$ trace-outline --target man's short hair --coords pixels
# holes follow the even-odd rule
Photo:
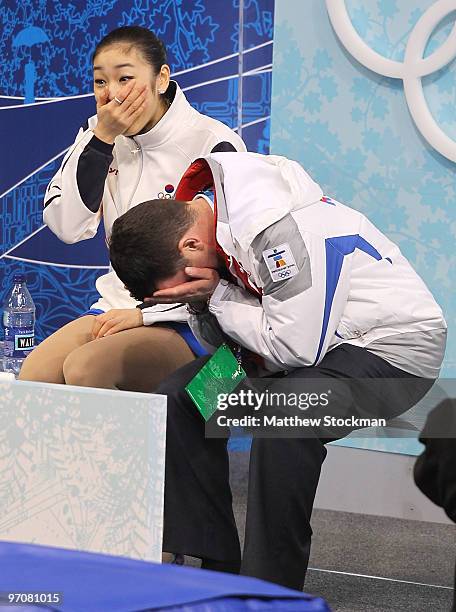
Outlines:
[[[141,302],[146,297],[151,296],[156,289],[156,282],[173,276],[188,265],[186,258],[181,255],[178,245],[180,240],[196,221],[196,216],[186,202],[170,199],[154,199],[137,205],[121,216],[114,222],[109,243],[109,254],[113,268],[132,296]]]

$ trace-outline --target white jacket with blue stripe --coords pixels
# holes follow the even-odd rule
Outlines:
[[[227,335],[264,359],[269,371],[317,365],[327,352],[343,342],[365,347],[407,372],[432,378],[437,376],[443,358],[446,335],[446,324],[441,310],[426,286],[396,245],[383,234],[361,213],[323,195],[322,191],[298,163],[276,156],[266,156],[250,153],[218,153],[205,157],[214,178],[217,206],[216,234],[218,243],[228,258],[234,282],[221,280],[209,302],[209,309]],[[190,322],[198,334],[197,316]]]

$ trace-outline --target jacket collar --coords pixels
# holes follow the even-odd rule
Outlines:
[[[214,190],[213,210],[214,214],[214,232],[217,252],[225,263],[228,273],[234,277],[241,280],[245,288],[257,297],[261,297],[261,291],[251,281],[248,274],[239,263],[235,257],[235,247],[228,222],[227,209],[223,187],[223,174],[220,168],[211,169],[215,163],[208,158],[199,158],[187,170],[179,182],[175,195],[176,199],[189,201],[193,199],[198,192],[208,188]]]
[[[238,153],[215,153],[205,158],[211,168],[217,193],[218,209],[218,221],[228,225],[233,243],[237,243],[242,250],[246,252],[258,234],[293,211],[309,206],[319,201],[323,194],[321,189],[297,162],[279,156],[240,152]],[[219,230],[216,235],[219,239]]]
[[[279,156],[267,156],[254,153],[218,153],[196,160],[188,169],[180,181],[175,194],[176,199],[191,200],[197,192],[209,186],[215,188],[217,211],[216,221],[217,225],[217,242],[226,253],[233,255],[237,244],[245,253],[257,235],[292,211],[309,206],[320,200],[323,194],[319,185],[314,182],[298,163]]]

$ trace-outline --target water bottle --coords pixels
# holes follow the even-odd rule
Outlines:
[[[5,372],[11,372],[17,375],[25,358],[34,347],[35,306],[26,284],[25,276],[21,274],[16,274],[13,278],[13,287],[4,304],[3,315],[4,337],[3,362],[3,368]]]

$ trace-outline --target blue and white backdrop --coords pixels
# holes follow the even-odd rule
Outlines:
[[[456,372],[456,198],[455,183],[456,137],[456,31],[455,27],[456,5],[455,0],[363,0],[276,0],[271,127],[271,151],[300,161],[323,187],[325,192],[362,211],[396,243],[426,281],[444,310],[449,327],[448,347],[443,376],[455,378]],[[423,75],[424,100],[420,96],[420,83],[406,78],[405,88],[410,109],[405,98],[403,77],[413,74],[417,66]],[[327,6],[332,9],[334,29],[328,15]],[[420,58],[431,58],[426,69]],[[349,16],[344,20],[345,6]],[[372,56],[371,50],[383,57]]]
[[[0,296],[2,300],[10,287],[13,273],[24,271],[37,307],[37,341],[42,339],[85,310],[95,299],[94,282],[108,264],[103,236],[71,246],[63,245],[42,223],[42,206],[44,191],[67,149],[72,143],[80,125],[95,112],[92,85],[90,58],[96,44],[106,33],[118,26],[134,24],[151,28],[166,44],[172,73],[197,109],[226,123],[240,132],[250,150],[266,153],[269,147],[269,128],[274,0],[228,0],[221,2],[206,0],[73,0],[69,2],[62,0],[0,0],[0,132],[1,136],[0,161]]]

